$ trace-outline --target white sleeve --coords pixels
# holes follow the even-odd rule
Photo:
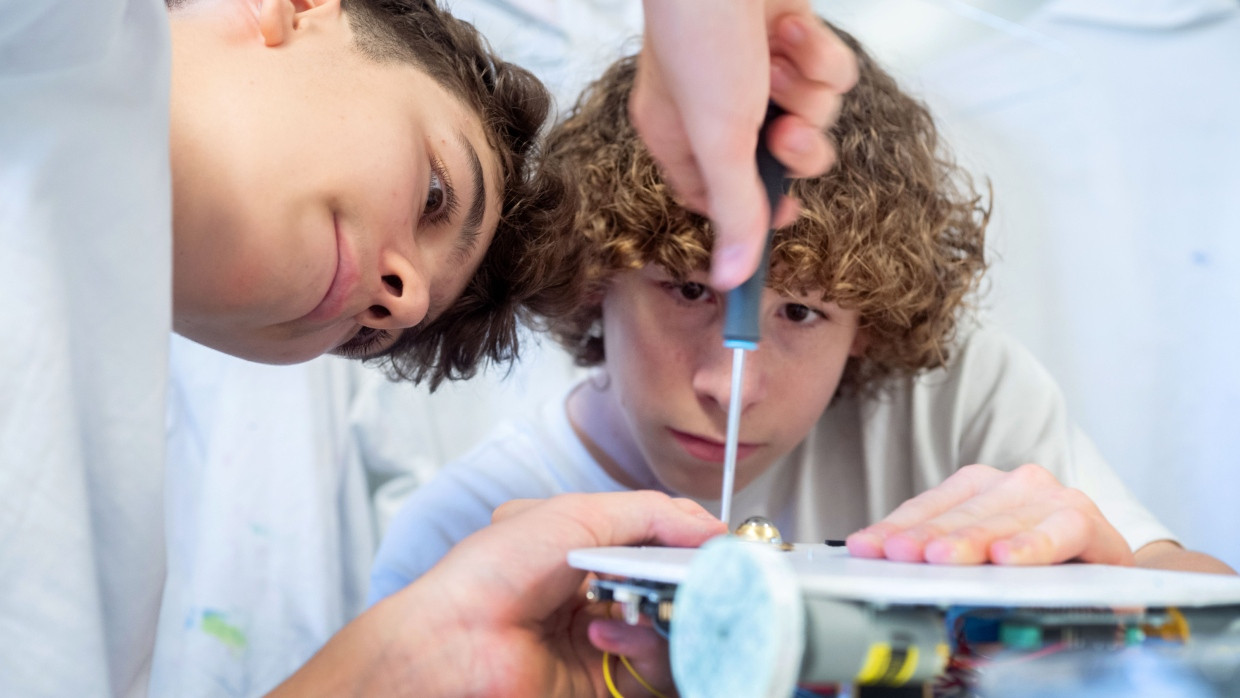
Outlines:
[[[502,425],[482,444],[462,458],[445,466],[430,482],[420,487],[409,496],[391,521],[380,545],[371,573],[368,603],[372,604],[402,588],[429,570],[459,541],[490,524],[492,511],[504,502],[518,498],[545,498],[562,492],[563,488],[547,474],[552,471],[544,456],[557,450],[539,442],[537,430],[523,423]]]
[[[383,373],[354,361],[341,360],[351,377],[353,390],[350,399],[348,421],[353,442],[365,471],[371,499],[376,547],[404,501],[419,487],[430,481],[438,469],[447,459],[442,457],[441,438],[441,418],[437,417],[436,407],[426,389],[404,382],[393,382]]]

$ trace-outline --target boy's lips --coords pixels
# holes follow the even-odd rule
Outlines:
[[[337,263],[331,283],[319,304],[305,316],[305,320],[312,323],[326,322],[335,320],[345,306],[359,278],[357,264],[347,240],[341,233],[337,219],[333,215],[333,223],[337,248]]]
[[[680,446],[692,457],[709,462],[722,464],[725,458],[726,446],[724,442],[709,439],[682,432],[669,428],[669,431]],[[758,444],[739,443],[737,447],[737,460],[742,460],[758,448]]]

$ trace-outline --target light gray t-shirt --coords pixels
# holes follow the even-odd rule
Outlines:
[[[733,521],[760,514],[774,520],[786,541],[813,542],[842,537],[881,518],[908,499],[940,483],[959,467],[978,462],[1008,471],[1031,461],[1046,468],[1065,484],[1085,491],[1135,550],[1152,541],[1175,538],[1129,492],[1084,434],[1071,423],[1061,392],[1046,371],[1018,343],[995,331],[977,330],[960,340],[947,366],[893,382],[885,391],[873,396],[840,396],[826,409],[805,440],[735,497]],[[399,589],[432,567],[455,543],[489,523],[492,509],[513,498],[540,498],[568,492],[603,492],[625,490],[591,457],[573,431],[562,398],[546,404],[536,416],[502,425],[490,438],[460,460],[448,464],[433,481],[413,494],[394,519],[382,544],[371,577],[371,603]],[[718,513],[718,501],[702,501],[702,505]]]

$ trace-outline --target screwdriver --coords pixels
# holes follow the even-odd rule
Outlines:
[[[785,191],[785,168],[771,154],[766,144],[769,127],[784,111],[774,103],[770,103],[759,136],[756,151],[757,170],[768,198],[771,220],[761,260],[753,276],[727,294],[723,334],[723,347],[733,349],[733,360],[725,446],[725,456],[720,519],[730,527],[729,519],[734,486],[741,406],[741,393],[746,352],[756,350],[760,335],[760,315],[762,294],[765,287],[776,209]]]

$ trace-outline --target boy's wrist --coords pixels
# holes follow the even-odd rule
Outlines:
[[[1150,542],[1134,554],[1136,566],[1145,568],[1234,575],[1238,573],[1221,560],[1204,553],[1185,549],[1177,543],[1167,540]]]
[[[424,577],[365,611],[376,641],[376,662],[373,667],[375,674],[367,683],[370,687],[362,693],[372,696],[377,688],[384,695],[435,696],[439,697],[472,695],[470,684],[473,677],[464,661],[473,655],[466,639],[469,625],[453,615],[462,607],[437,592],[431,580]]]
[[[428,585],[418,582],[387,598],[365,611],[339,632],[300,670],[270,694],[270,698],[328,696],[456,696],[469,694],[469,671],[456,664],[470,653],[461,644],[463,627],[442,616],[448,605],[441,600],[437,604]]]

